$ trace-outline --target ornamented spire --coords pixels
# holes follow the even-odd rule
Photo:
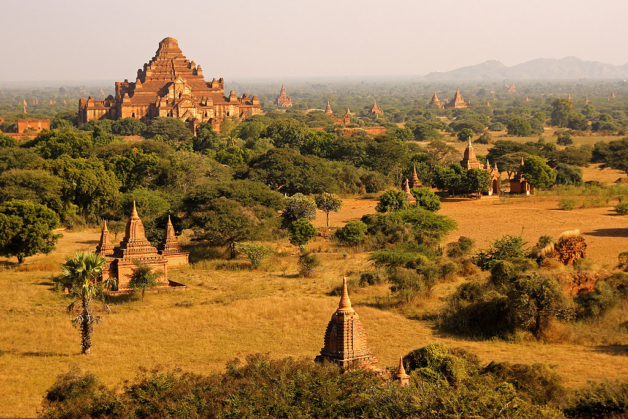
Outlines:
[[[348,293],[347,286],[347,281],[346,277],[343,277],[343,287],[342,294],[339,305],[339,310],[347,311],[349,310],[353,311]]]
[[[107,227],[107,223],[105,220],[99,243],[96,248],[96,254],[103,256],[107,256],[114,253],[114,248],[110,240],[110,234]]]
[[[330,102],[328,100],[324,113],[328,115],[333,115],[333,112],[331,108]]]

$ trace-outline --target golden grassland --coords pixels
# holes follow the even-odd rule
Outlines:
[[[288,255],[274,257],[259,271],[248,270],[246,261],[203,261],[184,269],[171,272],[171,279],[189,285],[189,291],[148,294],[144,302],[135,297],[122,296],[111,299],[112,314],[103,314],[104,323],[94,328],[92,356],[80,356],[80,334],[71,324],[65,310],[70,301],[65,294],[52,291],[51,275],[59,272],[59,264],[75,251],[95,248],[100,232],[92,229],[80,232],[65,232],[55,253],[28,258],[23,266],[17,267],[14,260],[0,259],[0,417],[33,417],[41,404],[42,396],[57,376],[75,364],[96,374],[109,386],[133,378],[141,368],[160,366],[201,373],[223,371],[226,361],[258,352],[269,353],[274,357],[294,356],[312,359],[320,350],[326,325],[338,302],[330,293],[340,282],[343,274],[352,278],[369,269],[368,254],[336,247],[320,237],[307,247],[318,252],[323,265],[313,279],[298,277],[296,249],[285,241],[268,244]],[[399,356],[434,341],[471,350],[487,363],[493,360],[520,363],[543,362],[556,365],[569,387],[577,388],[587,381],[628,377],[628,337],[620,325],[628,319],[628,306],[623,306],[594,322],[571,325],[556,325],[546,343],[522,339],[511,342],[500,340],[472,340],[444,334],[435,329],[429,316],[445,305],[445,299],[463,279],[436,286],[430,297],[407,306],[394,306],[387,285],[350,289],[351,298],[365,326],[370,347],[382,365],[394,365]],[[614,266],[619,252],[628,250],[628,218],[614,216],[609,207],[567,211],[555,210],[558,197],[514,198],[507,202],[497,198],[474,200],[446,200],[440,213],[456,218],[460,228],[447,239],[455,240],[460,234],[474,238],[479,247],[505,234],[522,234],[527,241],[535,242],[541,234],[557,235],[564,230],[580,228],[589,246],[590,257],[600,265]],[[331,226],[339,226],[374,210],[375,200],[370,199],[345,200],[344,210],[330,215]],[[315,224],[321,228],[325,223],[325,215],[319,211]]]

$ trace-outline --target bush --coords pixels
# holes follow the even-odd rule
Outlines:
[[[489,130],[494,132],[499,131],[503,131],[505,128],[504,124],[503,124],[499,122],[495,122],[491,124],[490,124],[488,128]]]
[[[310,221],[304,218],[302,218],[294,222],[289,225],[288,230],[289,240],[293,245],[302,246],[306,245],[309,241],[317,235],[317,231]]]
[[[361,274],[359,282],[360,287],[376,285],[381,283],[385,281],[385,278],[379,272],[375,271],[376,272],[365,272]]]
[[[376,212],[392,212],[408,208],[408,203],[406,193],[402,191],[397,191],[391,190],[386,192],[381,196],[379,201],[376,207]]]
[[[560,145],[565,146],[572,145],[574,142],[572,138],[569,134],[565,133],[563,135],[559,136],[557,140],[557,144]]]
[[[564,410],[566,416],[572,418],[598,418],[602,419],[607,418],[625,418],[628,414],[628,382],[624,381],[604,381],[600,383],[589,383],[587,388],[576,392],[576,397],[574,402]]]
[[[493,143],[493,139],[490,133],[488,132],[484,132],[479,138],[475,140],[475,143],[480,144],[491,144]]]
[[[455,242],[449,243],[447,246],[447,256],[451,258],[460,258],[469,254],[472,249],[474,244],[474,240],[468,237],[462,236]]]
[[[298,193],[290,197],[285,198],[285,208],[281,214],[283,226],[287,226],[300,219],[313,220],[316,218],[316,210],[317,208],[315,200],[300,193]]]
[[[337,236],[341,242],[355,246],[361,243],[365,240],[365,236],[368,229],[367,225],[361,221],[349,221],[343,228],[337,231]]]
[[[620,214],[623,215],[624,215],[628,214],[628,202],[619,202],[615,207],[615,211]]]
[[[322,265],[318,257],[314,254],[310,252],[305,252],[300,255],[298,263],[300,268],[299,273],[302,276],[307,277],[311,277],[315,274],[316,269]]]
[[[403,362],[407,369],[407,373],[413,372],[424,379],[432,381],[441,380],[447,381],[450,385],[457,385],[468,379],[479,372],[480,366],[480,361],[477,356],[463,349],[451,348],[439,343],[434,343],[422,348],[414,350],[403,357]]]
[[[610,285],[603,281],[597,281],[594,287],[594,290],[581,293],[574,298],[574,302],[576,305],[576,314],[578,318],[585,318],[598,317],[619,304],[619,299],[614,290]]]
[[[275,253],[272,249],[258,244],[247,242],[243,242],[239,243],[236,243],[235,246],[236,251],[241,253],[245,255],[250,261],[254,269],[259,268],[263,262],[264,259],[271,255]]]
[[[436,211],[441,209],[441,202],[439,197],[429,188],[425,187],[419,188],[412,188],[410,192],[415,197],[416,201],[416,205],[430,211]]]
[[[478,266],[484,270],[491,269],[494,263],[495,263],[499,260],[506,260],[514,258],[521,258],[525,257],[525,251],[524,247],[527,243],[523,241],[522,237],[520,236],[505,235],[500,239],[493,241],[489,249],[480,250],[474,259],[474,261]]]
[[[561,210],[570,211],[576,209],[578,206],[578,200],[571,198],[561,198],[558,204],[558,208]]]

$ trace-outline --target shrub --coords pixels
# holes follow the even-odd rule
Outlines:
[[[527,243],[523,241],[522,237],[520,236],[505,235],[500,239],[493,241],[489,249],[480,250],[474,259],[474,261],[482,270],[491,269],[494,263],[499,260],[507,260],[513,258],[521,258],[525,257],[525,251],[524,247]]]
[[[504,124],[503,124],[499,122],[495,122],[491,124],[490,124],[488,128],[489,130],[494,132],[499,131],[503,131],[505,128]]]
[[[460,258],[469,254],[472,249],[474,244],[474,240],[468,237],[462,236],[455,242],[449,243],[447,246],[447,256],[451,258]]]
[[[321,266],[321,263],[318,257],[314,254],[310,252],[304,252],[299,256],[299,260],[298,262],[300,270],[299,271],[300,275],[306,277],[312,277],[314,274],[317,268]]]
[[[365,272],[361,274],[359,282],[359,286],[363,287],[368,285],[369,286],[376,285],[381,283],[385,281],[385,279],[381,273],[375,271],[373,272]]]
[[[300,219],[313,220],[316,218],[316,210],[317,208],[315,200],[300,193],[298,193],[290,197],[285,198],[285,208],[282,213],[282,223],[284,227]]]
[[[628,214],[628,202],[619,202],[615,207],[615,211],[620,214],[623,215],[624,215]]]
[[[565,146],[572,145],[574,141],[570,135],[566,133],[562,134],[564,135],[559,136],[557,140],[557,144],[560,145]]]
[[[402,191],[397,191],[391,190],[386,192],[381,196],[379,201],[376,207],[376,212],[392,212],[408,208],[408,203],[406,193]]]
[[[441,209],[441,204],[440,199],[430,188],[424,187],[419,188],[412,188],[411,193],[416,199],[416,205],[430,211],[436,211]]]
[[[480,144],[491,144],[493,143],[493,139],[490,133],[488,132],[484,132],[479,138],[475,140],[475,143]]]
[[[344,227],[337,232],[337,236],[341,242],[355,246],[363,242],[365,238],[366,233],[368,229],[367,225],[361,221],[349,221]]]
[[[407,368],[407,372],[413,372],[425,379],[430,381],[443,380],[452,385],[460,384],[463,381],[478,373],[480,368],[480,362],[477,356],[463,349],[455,348],[451,348],[439,343],[434,343],[422,348],[414,350],[403,357],[404,364]]]
[[[534,404],[541,405],[559,401],[566,395],[566,390],[562,383],[562,379],[552,366],[546,364],[538,363],[529,365],[525,364],[511,364],[507,362],[499,363],[491,362],[488,366],[484,368],[483,373],[488,374],[496,378],[500,381],[512,384],[522,397]]]
[[[317,235],[317,231],[310,221],[304,218],[302,218],[290,224],[288,230],[289,240],[293,245],[302,246],[306,245],[309,241]]]
[[[578,318],[585,318],[598,317],[619,304],[619,299],[614,290],[609,284],[603,281],[597,281],[594,287],[594,290],[581,293],[574,298],[574,302],[576,305],[576,314]]]
[[[245,255],[250,261],[254,269],[259,268],[263,262],[265,258],[275,253],[272,249],[258,244],[247,242],[242,242],[240,243],[236,243],[235,246],[236,251],[241,253]]]
[[[571,198],[561,198],[558,204],[558,208],[561,210],[570,211],[576,209],[578,205],[578,200]]]
[[[566,416],[572,418],[625,418],[628,413],[628,382],[624,381],[604,381],[600,383],[589,383],[585,389],[576,392],[576,397],[574,402],[563,410]]]

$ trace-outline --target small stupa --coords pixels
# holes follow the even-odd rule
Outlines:
[[[395,380],[399,381],[401,386],[405,387],[409,385],[410,377],[406,372],[403,363],[403,357],[400,357],[399,364],[397,371],[394,378]]]
[[[377,360],[371,353],[367,345],[366,334],[363,326],[358,315],[352,307],[347,288],[346,278],[343,278],[343,285],[342,294],[339,305],[328,324],[325,335],[324,344],[320,354],[315,359],[316,362],[323,362],[327,361],[335,363],[345,370],[355,368],[373,368],[377,364]]]
[[[105,220],[99,243],[96,248],[96,252],[95,253],[99,255],[104,256],[112,255],[114,252],[114,247],[111,242],[110,237],[110,233],[107,227],[107,223]]]
[[[413,188],[423,187],[423,185],[418,176],[416,168],[416,165],[414,165],[413,168],[413,172],[412,177],[410,181],[410,187]]]
[[[371,115],[384,115],[384,111],[379,108],[375,99],[374,104],[370,112]]]

